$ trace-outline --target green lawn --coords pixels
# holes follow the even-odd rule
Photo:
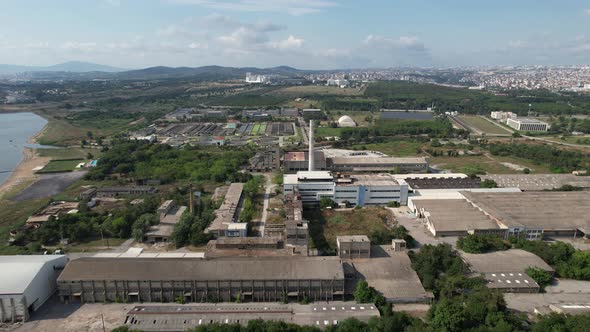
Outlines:
[[[504,162],[510,163],[529,168],[532,173],[551,173],[546,165],[537,165],[526,159],[510,157],[503,157],[493,156],[492,159],[485,156],[469,156],[451,157],[444,156],[440,157],[430,158],[430,165],[431,165],[454,172],[465,173],[470,173],[476,171],[482,171],[491,174],[512,174],[523,173],[512,169],[502,164]]]
[[[422,142],[401,140],[399,141],[395,141],[384,143],[378,143],[359,145],[353,145],[352,148],[356,150],[360,150],[364,148],[367,150],[378,151],[386,154],[390,156],[401,157],[415,156],[420,153],[420,150],[423,144]]]
[[[57,159],[85,159],[88,153],[91,153],[96,159],[101,153],[101,149],[83,148],[76,148],[70,147],[68,148],[46,148],[36,149],[37,153],[42,157],[49,157]]]
[[[68,159],[66,160],[52,160],[42,169],[37,173],[47,173],[62,172],[66,172],[73,171],[79,163],[84,162],[84,159]]]
[[[469,125],[487,134],[493,135],[497,134],[502,135],[507,135],[511,134],[509,131],[491,123],[487,120],[479,116],[471,115],[463,115],[459,117]]]

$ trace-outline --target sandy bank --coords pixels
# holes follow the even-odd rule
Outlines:
[[[10,176],[0,187],[0,198],[1,198],[15,188],[24,183],[31,182],[37,179],[38,176],[34,173],[33,169],[37,167],[41,167],[47,164],[51,158],[47,157],[40,157],[34,149],[25,147],[23,152],[24,156],[20,163],[13,171]]]

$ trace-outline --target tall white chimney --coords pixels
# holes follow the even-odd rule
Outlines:
[[[309,162],[308,171],[313,171],[314,169],[314,135],[313,124],[313,120],[310,120],[309,127],[309,154],[308,158]]]

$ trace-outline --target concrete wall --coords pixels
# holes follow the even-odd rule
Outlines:
[[[292,299],[301,300],[306,296],[313,301],[325,301],[341,299],[344,292],[344,279],[340,280],[254,280],[214,281],[114,281],[86,281],[60,282],[58,286],[60,298],[64,301],[80,302],[172,302],[182,297],[186,302],[232,302],[239,295],[243,301],[268,301],[275,302],[282,301],[283,297],[287,296]]]

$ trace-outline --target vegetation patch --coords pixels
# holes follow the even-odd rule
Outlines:
[[[76,166],[84,161],[84,159],[61,159],[57,160],[51,160],[45,167],[36,173],[49,173],[70,172],[75,170]]]

